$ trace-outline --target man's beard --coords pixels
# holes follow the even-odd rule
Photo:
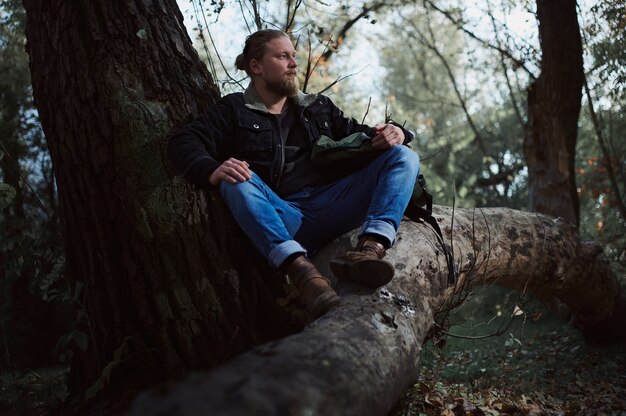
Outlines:
[[[282,96],[292,96],[296,94],[299,88],[299,81],[296,75],[293,78],[289,77],[284,77],[280,82],[275,82],[267,83],[267,88],[271,91]]]

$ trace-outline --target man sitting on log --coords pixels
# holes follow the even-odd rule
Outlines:
[[[395,274],[393,266],[382,259],[395,240],[396,232],[411,195],[419,169],[419,160],[415,152],[405,146],[414,136],[396,123],[379,124],[371,128],[345,116],[327,96],[302,93],[299,89],[295,48],[288,36],[279,30],[261,30],[247,37],[243,53],[236,58],[236,68],[246,71],[252,80],[245,92],[226,95],[192,122],[174,134],[169,141],[168,152],[173,163],[190,182],[202,188],[216,186],[236,221],[272,267],[286,272],[304,299],[311,320],[317,318],[339,303],[339,298],[329,282],[307,258],[334,238],[361,225],[357,247],[330,263],[336,277],[374,288],[387,284]],[[360,131],[371,137],[371,146],[382,151],[365,167],[338,179],[312,164],[310,158],[313,145],[322,134],[336,140]]]

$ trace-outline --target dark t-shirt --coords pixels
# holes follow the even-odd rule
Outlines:
[[[326,184],[330,181],[310,162],[310,157],[312,146],[308,141],[302,128],[297,110],[297,106],[291,104],[285,113],[276,115],[280,123],[282,144],[284,148],[285,159],[281,181],[277,190],[278,195],[284,197],[301,191],[303,187],[321,186]]]

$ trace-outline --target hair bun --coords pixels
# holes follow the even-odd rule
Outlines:
[[[235,65],[236,69],[241,70],[246,70],[245,63],[245,58],[243,53],[242,53],[238,55],[235,60]]]
[[[280,30],[272,29],[262,29],[250,35],[246,38],[245,45],[243,51],[235,60],[235,67],[239,70],[244,70],[251,77],[250,68],[250,63],[252,59],[261,59],[265,52],[265,44],[273,39],[280,37],[287,37],[289,36]]]

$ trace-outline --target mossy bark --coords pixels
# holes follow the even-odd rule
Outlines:
[[[182,16],[174,0],[109,2],[101,1],[24,0],[27,16],[27,35],[34,96],[54,164],[66,243],[67,275],[73,285],[83,283],[80,329],[90,337],[87,351],[77,350],[71,373],[70,388],[75,397],[93,396],[101,390],[126,389],[180,375],[192,368],[211,367],[244,350],[289,331],[274,298],[281,283],[244,239],[222,204],[187,185],[171,171],[164,151],[169,133],[217,99],[219,93],[209,73],[199,59],[186,32]]]

